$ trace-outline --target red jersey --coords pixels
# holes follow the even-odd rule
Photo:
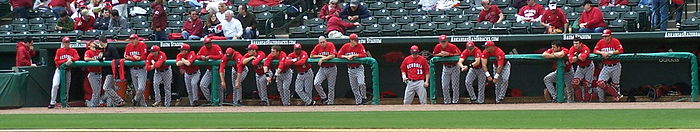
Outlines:
[[[470,51],[467,49],[466,49],[461,53],[460,57],[461,59],[465,59],[466,61],[467,57],[471,57],[470,56],[475,58],[475,59],[479,58],[480,54],[481,54],[481,50],[479,48],[475,47],[474,48],[472,51]],[[476,66],[472,66],[472,68],[477,68],[477,69],[481,67],[481,65],[474,65]]]
[[[179,61],[183,59],[187,60],[191,63],[195,63],[194,62],[196,59],[196,55],[194,51],[190,51],[187,53],[180,53],[176,56],[176,60]],[[199,67],[194,65],[188,66],[183,65],[179,67],[180,69],[185,70],[186,73],[191,74],[192,74],[196,72],[200,69]]]
[[[498,66],[504,66],[506,61],[505,60],[505,54],[499,47],[495,47],[492,52],[485,51],[487,50],[482,51],[481,57],[478,58],[481,58],[488,59],[489,57],[494,56],[497,58],[497,62],[495,64]]]
[[[219,45],[215,44],[211,44],[211,47],[209,48],[205,47],[207,46],[202,46],[198,52],[197,55],[197,59],[201,59],[201,56],[208,56],[210,60],[211,59],[217,60],[221,59],[221,58],[223,54],[221,49]]]
[[[167,57],[165,53],[161,51],[158,51],[158,55],[151,54],[150,53],[146,59],[146,63],[145,63],[147,71],[148,70],[155,68],[156,70],[160,70],[160,71],[168,69],[171,66],[167,65],[164,66],[164,63],[167,59]]]
[[[138,59],[126,59],[129,60],[134,61],[138,61],[146,59],[147,55],[147,47],[145,43],[139,41],[137,44],[127,44],[125,48],[125,54],[124,52],[125,57],[128,56],[135,57],[133,56],[137,56],[141,57],[137,60]]]
[[[290,65],[294,68],[296,72],[305,72],[309,70],[312,67],[311,64],[306,63],[309,57],[306,51],[300,51],[298,55],[296,52],[292,52],[288,55],[287,56],[287,61],[289,61],[289,65]],[[296,60],[296,62],[293,61]]]
[[[532,20],[528,21],[524,21],[526,22],[529,22],[538,18],[544,14],[545,14],[545,11],[541,4],[535,4],[532,6],[526,5],[522,7],[521,8],[518,13],[518,15],[526,18],[530,18]]]
[[[91,58],[95,59],[99,58],[99,54],[102,52],[99,50],[87,50],[85,53],[83,58]],[[86,71],[91,72],[102,72],[102,67],[88,67],[87,66]]]
[[[18,42],[16,45],[17,52],[16,55],[16,66],[29,66],[33,63],[31,63],[31,58],[36,55],[36,54],[35,50],[30,50],[30,48],[24,44],[26,43],[24,42]]]
[[[560,52],[562,52],[566,55],[569,54],[569,53],[568,49],[564,47],[560,47]],[[567,72],[571,70],[571,64],[567,62],[566,64],[565,62],[565,71],[567,71]],[[547,53],[551,54],[555,51],[553,49],[550,48],[544,52]],[[553,66],[556,70],[557,62],[557,61],[554,61]]]
[[[326,42],[325,44],[325,48],[320,45],[322,44],[317,44],[311,52],[311,56],[318,55],[325,55],[323,56],[331,55],[335,55],[337,54],[336,49],[333,43],[331,42]],[[328,67],[335,66],[335,64],[329,63],[324,63],[320,66],[323,67]]]
[[[433,54],[437,54],[442,52],[443,51],[450,53],[449,57],[450,56],[456,56],[460,54],[460,50],[457,46],[453,44],[448,42],[446,47],[444,47],[439,43],[435,45],[434,49]],[[449,62],[447,63],[443,63],[444,65],[449,66],[453,66],[457,63],[453,62]]]
[[[567,18],[562,9],[558,8],[554,11],[546,11],[542,17],[542,20],[540,20],[544,23],[551,24],[549,25],[553,26],[558,29],[563,29],[565,24],[569,23],[568,22]]]
[[[66,48],[60,48],[56,50],[56,53],[54,59],[55,65],[57,68],[61,65],[69,60],[73,61],[77,61],[80,60],[80,56],[79,55],[75,49],[68,47],[64,47]]]
[[[73,2],[70,0],[51,0],[48,5],[50,6],[48,7],[63,7],[68,8],[69,3]]]
[[[401,64],[400,69],[402,73],[406,73],[407,78],[410,80],[425,80],[425,75],[428,74],[429,70],[429,66],[427,60],[422,56],[418,55],[417,57],[413,57],[411,56],[405,57],[402,63]]]
[[[585,11],[585,9],[581,14],[579,18],[579,24],[582,23],[586,23],[588,24],[584,27],[586,28],[590,28],[605,27],[606,25],[604,21],[603,20],[603,15],[601,11],[596,7],[592,7],[589,11]]]
[[[594,49],[594,51],[606,52],[610,52],[611,53],[616,50],[620,51],[619,52],[619,53],[623,53],[623,48],[621,44],[618,39],[614,38],[611,38],[609,42],[607,42],[603,39],[600,39],[597,43]],[[613,64],[621,62],[618,60],[613,60],[607,59],[602,61],[603,64]]]
[[[252,64],[254,71],[259,75],[263,75],[264,73],[263,65],[262,67],[260,64],[260,63],[266,56],[264,52],[258,50],[256,54],[256,58],[250,62],[248,63]],[[242,68],[238,68],[237,71],[239,73],[241,73],[243,70],[243,66],[239,66]],[[244,59],[250,57],[251,55],[247,53],[243,56]],[[241,65],[243,65],[242,62]]]
[[[590,49],[585,44],[581,43],[581,47],[578,49],[577,49],[573,46],[569,49],[569,53],[568,54],[570,63],[574,56],[577,56],[579,60],[575,63],[579,66],[584,67],[591,65],[591,60],[587,59],[590,53]]]
[[[500,17],[500,14],[502,14],[501,10],[495,5],[490,5],[491,7],[487,10],[483,10],[480,12],[478,17],[477,20],[479,23],[483,21],[488,21],[492,23],[496,23]]]
[[[75,30],[86,31],[91,30],[93,29],[93,25],[96,21],[96,19],[92,16],[86,16],[89,18],[85,19],[82,17],[78,17],[74,19],[74,28]]]
[[[276,56],[271,55],[273,54],[269,54],[267,55],[263,65],[265,67],[271,68],[271,66],[270,66],[273,60],[279,60],[278,67],[278,68],[282,70],[282,71],[279,72],[286,72],[289,68],[288,66],[284,66],[284,62],[283,60],[287,57],[286,53],[282,51],[277,51],[280,53]]]
[[[338,56],[336,57],[341,58],[342,58],[342,55],[359,55],[359,56],[355,58],[360,58],[367,57],[367,55],[365,51],[365,47],[360,43],[358,43],[354,46],[353,46],[349,43],[347,43],[343,45],[337,54]],[[351,67],[358,67],[363,64],[357,63],[349,63],[348,66]]]
[[[243,57],[238,51],[234,51],[233,55],[231,57],[225,56],[227,55],[222,56],[221,62],[219,68],[219,72],[225,72],[225,69],[227,66],[228,61],[234,61],[235,63],[234,65],[236,69],[241,69],[242,67],[243,66],[238,64],[242,61]]]

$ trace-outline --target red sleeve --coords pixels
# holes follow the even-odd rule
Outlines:
[[[201,57],[202,55],[206,55],[208,53],[204,52],[205,48],[205,46],[202,46],[197,53],[195,57],[197,59],[201,59]]]
[[[125,47],[124,54],[125,58],[127,56],[132,56],[128,53],[131,51],[132,51],[132,46],[131,46],[127,43]]]
[[[624,52],[624,50],[621,44],[618,39],[613,38],[614,41],[613,42],[616,46],[616,48],[615,49],[619,51],[620,54]]]
[[[585,60],[589,57],[590,53],[590,49],[587,47],[581,47],[583,48],[581,52],[580,54],[579,52],[579,55],[580,59]]]
[[[316,45],[310,53],[312,55],[317,55],[318,54],[318,50],[320,50],[320,46],[318,45]]]
[[[557,14],[561,16],[558,18],[562,18],[560,20],[561,22],[562,20],[563,24],[568,24],[568,19],[564,12],[562,11],[564,10],[558,9],[558,11],[559,13]]]
[[[318,17],[318,18],[325,19],[325,17],[328,13],[327,12],[328,4],[327,4],[323,5],[323,6],[319,12]]]
[[[330,45],[326,45],[330,47],[330,49],[332,49],[329,54],[330,55],[337,55],[336,47],[335,47],[333,43],[329,42],[326,43],[330,43]]]
[[[253,61],[252,63],[253,65],[257,65],[264,59],[262,58],[266,58],[265,54],[261,51],[258,51],[257,56]]]
[[[162,67],[164,63],[167,59],[167,57],[165,53],[161,52],[159,54],[158,60],[155,65],[156,68],[158,68]]]
[[[263,66],[265,66],[269,67],[271,63],[273,58],[272,55],[267,55],[263,64]]]
[[[354,23],[346,22],[343,21],[338,18],[337,22],[345,28],[345,29],[355,26]]]
[[[226,64],[228,61],[227,56],[223,56],[221,59],[221,61],[219,65],[219,72],[225,72],[225,67],[228,65]]]
[[[464,59],[468,58],[467,57],[468,50],[466,49],[461,53],[459,58]]]
[[[404,58],[404,60],[402,62],[400,66],[400,71],[403,72],[407,72],[407,70],[406,66],[409,62],[408,63],[409,60],[407,59],[411,56]]]
[[[450,51],[449,52],[453,54],[455,56],[460,54],[460,50],[456,45],[452,44],[450,44]]]
[[[60,59],[61,54],[63,54],[62,52],[64,51],[60,49],[58,49],[55,55],[54,60],[55,64],[60,65],[66,62],[68,60]]]
[[[190,34],[202,36],[203,38],[202,29],[203,31],[203,26],[204,26],[202,22],[200,21],[195,21],[194,24],[195,25],[194,28],[193,32]]]
[[[601,11],[600,10],[596,10],[590,13],[593,13],[593,18],[588,18],[589,20],[587,21],[587,25],[598,25],[598,24],[603,22],[603,15]]]
[[[80,60],[80,56],[77,51],[78,50],[72,49],[71,50],[71,56],[74,57],[70,60],[75,61],[79,61]]]
[[[440,46],[439,48],[440,44],[436,44],[434,48],[433,54],[437,54],[441,52],[440,48],[439,50]]]
[[[503,53],[499,54],[497,57],[496,55],[497,59],[497,65],[500,66],[504,66],[505,64],[505,55],[506,54]]]
[[[543,53],[549,53],[550,54],[554,51],[550,48],[548,49]]]
[[[605,41],[601,39],[602,40],[599,40],[594,48],[594,51],[593,51],[595,54],[595,51],[599,51],[602,49],[600,48],[604,48],[600,45],[602,45],[602,41]]]
[[[180,61],[183,57],[182,58],[183,54],[179,53],[176,55],[176,61]]]
[[[147,49],[146,45],[142,42],[139,42],[138,49],[140,54],[139,56],[140,58],[136,60],[139,61],[137,60],[142,60],[147,57]]]
[[[298,65],[298,66],[306,64],[308,57],[307,53],[305,51],[301,51],[301,55],[300,53],[301,56],[299,56],[299,60],[297,60],[294,64],[294,65]]]
[[[288,60],[285,56],[283,59],[282,57],[279,61],[278,66],[277,64],[277,69],[285,69],[287,66],[292,64],[291,60]]]
[[[187,57],[187,59],[190,63],[194,63],[194,62],[199,56],[194,53],[194,51],[190,51],[188,55],[191,55]]]
[[[217,45],[212,45],[213,49],[213,51],[207,51],[211,53],[209,53],[209,58],[212,59],[213,59],[217,60],[221,58],[222,54],[221,48]]]
[[[346,51],[347,50],[346,45],[343,45],[339,51],[338,52],[336,58],[342,58],[342,55],[345,55]]]
[[[28,57],[25,57],[26,51],[22,49],[18,49],[17,51],[16,60],[16,66],[21,66],[21,64],[22,64],[24,60],[23,59]]]
[[[479,14],[477,21],[477,22],[481,23],[480,22],[484,21],[485,17],[485,16],[487,12],[486,12],[482,10]]]
[[[522,7],[521,8],[518,12],[517,15],[522,16],[524,16],[524,12],[526,9],[527,5],[526,5]]]
[[[366,51],[365,50],[365,46],[364,48],[363,44],[359,44],[359,43],[356,45],[360,47],[357,48],[358,52],[357,50],[358,54],[358,58],[367,57]]]
[[[615,3],[618,5],[627,5],[629,3],[628,0],[620,0]]]
[[[146,59],[145,58],[146,62],[145,60],[145,66],[147,70],[150,70],[154,68],[153,65],[152,63],[151,65],[151,60],[154,60],[154,55],[149,53]]]
[[[601,6],[607,6],[609,2],[610,4],[610,1],[608,0],[600,0],[598,4],[599,8]]]

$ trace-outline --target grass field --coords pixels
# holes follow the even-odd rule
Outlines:
[[[654,109],[646,110],[633,109],[629,110],[482,110],[460,111],[385,111],[363,112],[253,112],[223,113],[147,113],[87,114],[8,114],[0,115],[0,129],[77,128],[497,128],[502,129],[515,128],[520,129],[524,128],[555,129],[629,129],[700,128],[700,109]]]

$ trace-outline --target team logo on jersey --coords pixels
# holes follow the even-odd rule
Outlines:
[[[138,55],[140,55],[140,52],[136,51],[133,51],[128,53],[133,56]]]
[[[409,69],[414,68],[423,68],[421,67],[423,66],[418,63],[411,63],[407,65],[408,70]]]
[[[354,52],[348,52],[344,55],[356,55],[360,53]]]
[[[323,56],[328,55],[331,53],[327,52],[322,52],[318,54],[321,55],[325,55]]]
[[[72,56],[70,55],[66,55],[68,54],[59,56],[60,59],[72,59]]]
[[[537,12],[537,10],[532,9],[528,9],[524,11],[524,16],[530,18],[534,17]]]

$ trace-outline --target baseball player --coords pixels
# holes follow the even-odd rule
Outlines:
[[[429,70],[429,66],[427,60],[422,56],[418,54],[420,51],[419,47],[415,45],[410,47],[410,51],[411,55],[404,58],[401,64],[400,68],[403,81],[407,84],[405,92],[403,101],[404,105],[411,104],[413,100],[414,94],[418,94],[420,104],[426,104],[427,100],[427,96],[426,89],[429,85],[430,74],[428,74]]]
[[[179,47],[180,53],[176,57],[176,66],[178,66],[181,74],[184,74],[184,80],[186,89],[188,93],[189,102],[190,106],[198,106],[196,101],[200,98],[198,96],[199,88],[198,83],[200,78],[200,74],[199,67],[191,64],[198,58],[194,51],[190,51],[190,45],[184,43]]]
[[[212,61],[221,59],[222,54],[223,54],[221,49],[218,44],[213,44],[211,39],[207,37],[203,39],[204,46],[201,47],[197,54],[197,58],[198,60],[207,61]],[[199,87],[205,97],[208,101],[211,101],[210,94],[209,86],[211,82],[212,76],[212,71],[210,66],[205,66],[207,69],[201,79],[199,83]]]
[[[136,93],[134,99],[134,106],[137,102],[141,106],[146,107],[147,105],[145,101],[144,95],[147,73],[143,66],[131,66],[130,69],[132,83],[136,89]],[[141,61],[147,58],[147,50],[146,52],[147,47],[145,43],[141,42],[136,34],[131,34],[128,40],[128,43],[125,50],[124,57],[126,60],[135,61]],[[123,62],[122,65],[123,67]]]
[[[240,53],[232,48],[227,48],[224,56],[222,56],[222,61],[220,65],[219,69],[221,84],[220,97],[223,98],[223,92],[224,92],[226,88],[225,73],[225,69],[227,66],[228,61],[232,61],[237,62],[232,66],[231,71],[231,80],[234,84],[237,77],[237,69],[244,68],[242,73],[247,73],[249,68],[245,67],[241,67],[240,62],[242,61],[243,57]],[[242,89],[238,88],[233,88],[233,104],[237,106],[241,105],[242,93]],[[244,75],[240,77],[244,77],[247,75]],[[223,102],[223,99],[221,99],[221,102]]]
[[[352,90],[355,97],[355,104],[359,104],[358,105],[366,103],[368,101],[366,97],[366,88],[364,72],[364,66],[359,63],[348,63],[348,72],[350,85]],[[355,58],[360,58],[367,57],[366,53],[365,48],[362,44],[358,42],[358,36],[355,34],[351,34],[349,37],[349,42],[344,44],[339,51],[337,55],[339,55],[338,57],[343,59],[352,60]]]
[[[555,41],[551,43],[551,48],[542,53],[542,57],[546,59],[555,59],[566,58],[569,52],[567,48],[561,46],[561,41]],[[544,83],[549,94],[550,94],[551,100],[556,100],[557,96],[557,90],[554,84],[557,79],[557,72],[556,70],[546,75],[543,79]],[[565,88],[565,95],[568,103],[574,102],[573,90],[570,83],[565,83],[566,87]],[[565,73],[564,74],[564,78],[565,82],[570,82],[573,75],[573,70],[572,72],[570,63],[566,63],[564,69]],[[556,67],[557,64],[555,60],[554,66]]]
[[[54,108],[56,104],[56,100],[60,83],[60,71],[59,69],[61,65],[65,63],[68,67],[69,66],[74,62],[72,61],[78,61],[80,58],[76,50],[70,47],[70,38],[66,37],[62,37],[62,43],[61,48],[57,49],[56,52],[54,59],[55,64],[56,68],[53,78],[52,83],[51,98],[50,103],[48,107],[49,109],[53,109]],[[66,98],[67,98],[70,87],[71,77],[71,73],[70,71],[66,71],[66,76],[65,74],[66,80]],[[68,104],[64,104],[61,106],[65,107],[68,107]]]
[[[88,72],[88,80],[92,89],[92,93],[91,98],[92,99],[85,103],[88,107],[92,107],[99,106],[100,102],[101,83],[102,75],[102,68],[100,67],[87,67],[86,70]],[[86,43],[88,44],[87,45],[87,49],[83,57],[85,61],[94,61],[101,60],[102,56],[102,55],[101,51],[97,49],[97,44],[98,44],[97,40]]]
[[[319,42],[314,48],[311,52],[310,58],[320,58],[318,64],[320,67],[314,79],[314,86],[322,100],[326,100],[323,102],[330,105],[334,104],[335,90],[335,85],[337,73],[337,68],[334,64],[322,63],[325,61],[332,59],[336,57],[336,48],[332,42],[328,42],[324,36],[319,36]],[[325,80],[327,80],[328,86],[328,92],[327,97],[324,92],[321,83]]]
[[[283,105],[290,105],[291,92],[289,90],[289,85],[291,82],[292,73],[289,67],[284,65],[284,60],[287,55],[284,51],[281,51],[281,46],[271,46],[271,52],[269,53],[264,61],[263,70],[266,74],[265,76],[258,76],[265,79],[267,81],[256,80],[258,84],[258,92],[263,100],[265,105],[269,105],[269,102],[267,98],[267,89],[266,85],[272,82],[272,77],[275,76],[278,81],[278,91],[281,97],[281,101]],[[278,68],[276,72],[271,71],[269,67],[270,67],[273,60],[279,60]],[[263,98],[264,95],[264,100]]]
[[[153,87],[155,94],[155,103],[151,106],[159,106],[161,105],[161,100],[160,89],[159,85],[162,84],[164,85],[163,89],[164,89],[165,102],[162,103],[163,106],[169,107],[171,100],[171,93],[172,71],[170,65],[164,65],[164,62],[168,59],[165,53],[161,51],[159,46],[153,45],[150,50],[150,52],[146,60],[146,70],[150,71],[154,69],[153,82]]]
[[[243,56],[243,59],[240,64],[241,66],[237,70],[237,74],[238,78],[236,78],[235,84],[235,88],[241,89],[241,82],[245,79],[245,75],[248,75],[246,70],[244,74],[244,66],[250,63],[253,67],[256,74],[256,84],[259,92],[258,94],[260,97],[263,105],[269,105],[269,101],[266,94],[267,86],[266,82],[267,82],[266,78],[271,76],[269,74],[265,74],[264,68],[260,62],[266,57],[264,52],[258,50],[258,46],[252,43],[247,46],[248,53]],[[264,94],[261,92],[265,92]]]
[[[496,103],[501,103],[505,95],[507,90],[509,77],[510,73],[510,68],[511,66],[509,62],[505,60],[505,53],[491,41],[487,41],[484,45],[484,49],[482,52],[480,59],[482,67],[482,72],[483,70],[488,82],[493,82],[495,85]],[[487,65],[488,63],[488,59],[492,56],[497,58],[495,63],[493,64],[493,68],[494,77],[489,73]]]
[[[297,43],[293,45],[294,52],[290,53],[285,61],[288,65],[294,68],[297,74],[295,85],[295,90],[297,94],[304,101],[306,106],[314,105],[316,102],[311,99],[312,94],[314,74],[310,64],[307,64],[308,56],[307,52],[302,50],[301,44]],[[323,92],[322,88],[319,93]]]
[[[124,101],[116,92],[118,89],[115,84],[116,83],[116,79],[121,73],[116,71],[119,69],[118,60],[120,60],[121,56],[119,52],[113,45],[109,45],[105,36],[104,35],[100,37],[100,48],[102,52],[102,58],[97,60],[104,61],[112,61],[110,67],[102,67],[102,73],[104,80],[102,88],[104,91],[103,97],[105,98],[106,102],[105,101],[106,106],[124,106]]]
[[[590,52],[590,48],[585,45],[587,44],[582,43],[580,37],[576,36],[573,40],[573,45],[574,46],[570,47],[568,56],[569,58],[569,63],[576,66],[576,70],[575,70],[573,78],[571,82],[572,87],[575,93],[574,95],[579,95],[576,100],[584,100],[582,99],[577,99],[589,94],[586,94],[591,90],[594,78],[593,76],[595,67],[592,61],[588,59]],[[583,87],[580,86],[583,85]]]
[[[602,34],[602,39],[598,41],[594,49],[594,53],[602,56],[605,60],[602,60],[603,66],[597,81],[597,85],[605,91],[613,96],[613,101],[618,101],[624,96],[620,92],[620,85],[619,85],[621,70],[621,64],[619,60],[607,59],[611,56],[623,53],[623,48],[621,44],[618,39],[611,37],[612,31],[608,29],[605,29]],[[606,80],[610,79],[612,83],[610,84],[606,84]]]
[[[458,84],[459,74],[460,68],[456,66],[454,62],[443,63],[442,82],[441,81],[443,93],[444,100],[444,104],[454,104],[458,103],[459,99],[459,89]],[[439,43],[435,45],[433,53],[434,56],[443,57],[447,57],[456,56],[460,55],[460,51],[458,47],[452,43],[448,42],[446,35],[439,35]],[[451,94],[450,89],[453,89]]]
[[[475,102],[480,104],[484,102],[484,97],[485,97],[484,93],[485,89],[486,77],[484,73],[481,69],[481,65],[478,58],[482,51],[477,47],[476,47],[472,41],[466,42],[466,48],[461,54],[457,64],[462,72],[468,71],[466,76],[465,81],[466,88],[472,102]],[[473,87],[473,83],[475,79],[478,79],[478,93],[476,96]],[[474,57],[476,60],[471,63],[467,63],[470,65],[463,65],[464,61],[469,57]]]

